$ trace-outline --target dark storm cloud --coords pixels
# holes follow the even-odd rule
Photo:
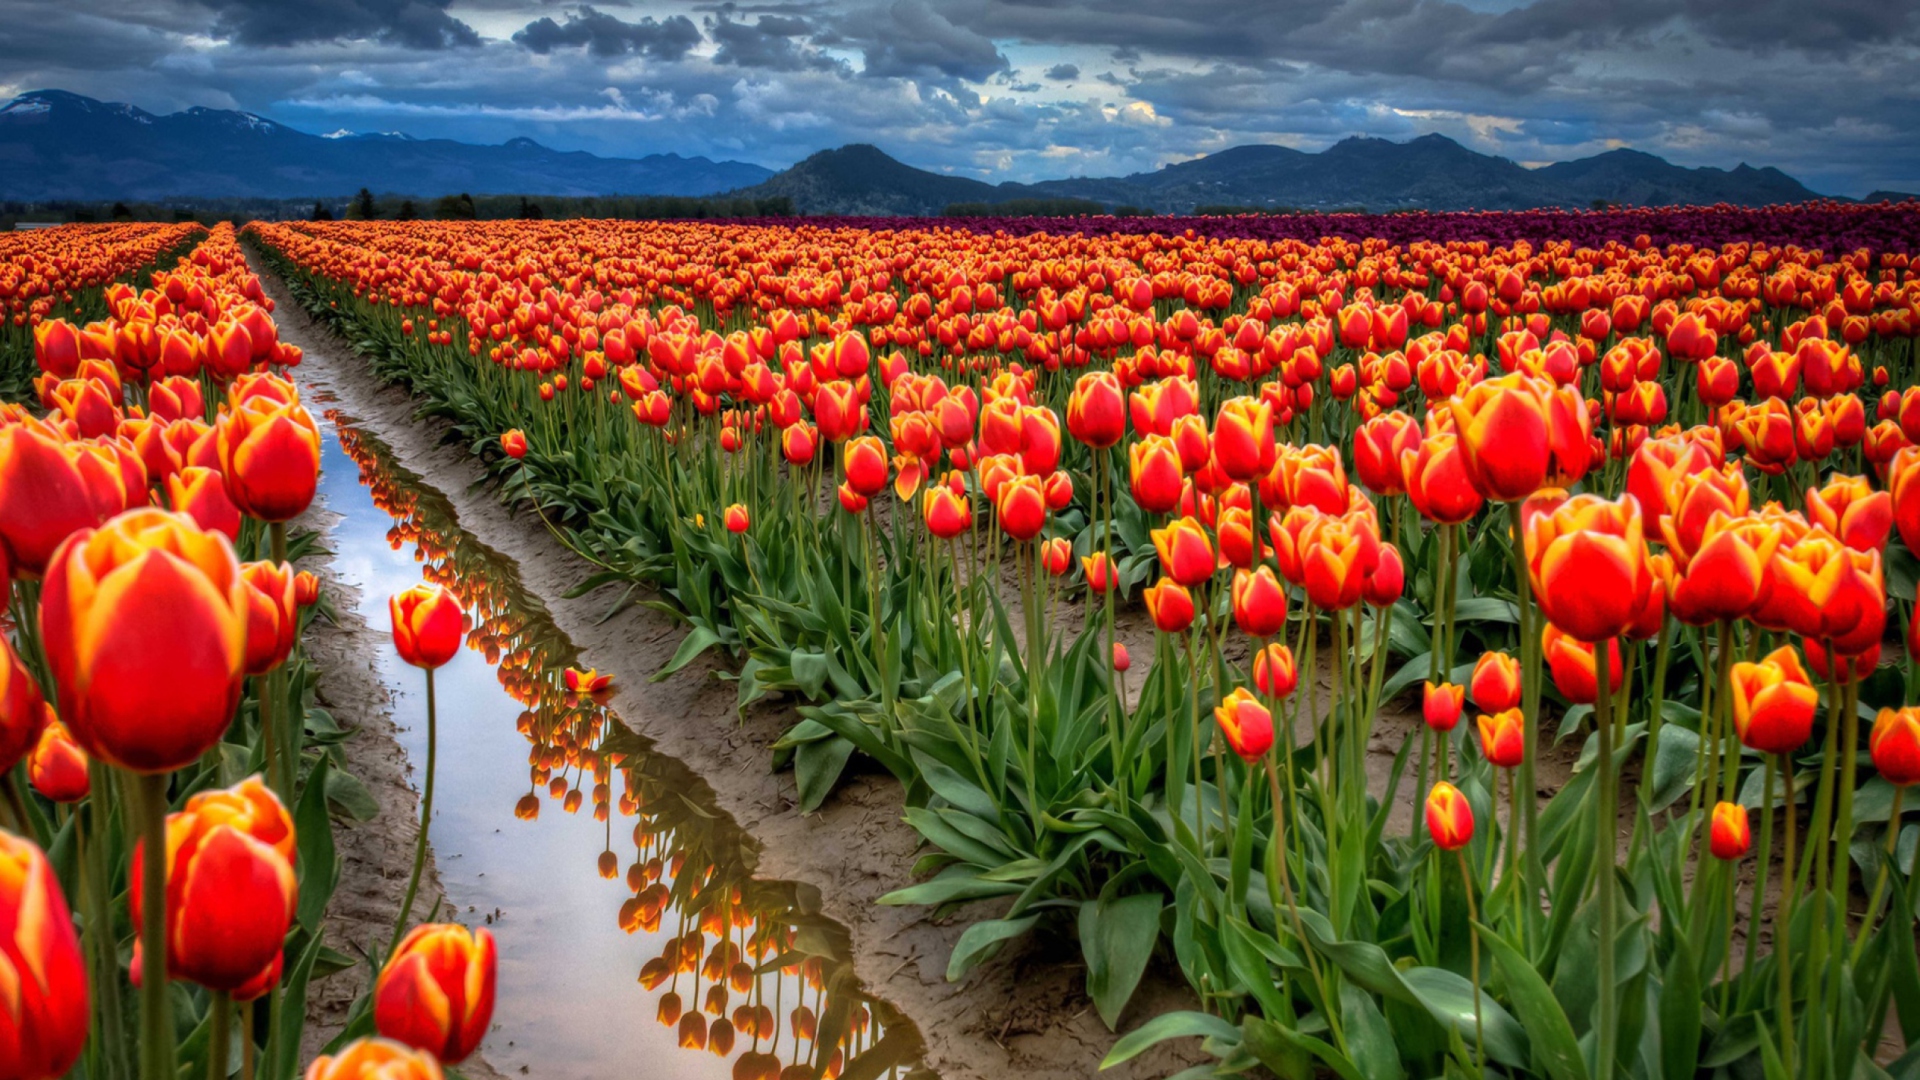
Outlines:
[[[1077,65],[1070,63],[1061,63],[1048,68],[1044,74],[1046,79],[1058,81],[1070,81],[1078,78],[1082,72]]]
[[[725,12],[706,20],[707,35],[718,45],[714,63],[767,71],[840,70],[841,62],[808,46],[803,39],[814,33],[814,27],[803,17],[775,14],[761,14],[753,24],[734,20]]]
[[[422,51],[479,45],[480,37],[472,27],[447,13],[447,0],[204,0],[201,4],[217,13],[211,30],[215,36],[240,45],[278,47],[325,41],[374,41]]]
[[[990,36],[978,30],[957,25],[925,0],[900,0],[877,8],[857,9],[841,20],[837,28],[840,38],[861,48],[864,62],[863,75],[874,77],[967,79],[978,83],[1010,66]]]
[[[548,16],[530,23],[513,35],[513,41],[538,54],[547,54],[558,48],[585,47],[592,56],[615,57],[630,53],[637,53],[662,60],[678,60],[703,40],[699,30],[685,15],[676,15],[659,22],[650,16],[631,23],[584,5],[576,11],[566,12],[564,24]]]

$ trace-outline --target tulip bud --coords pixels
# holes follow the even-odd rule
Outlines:
[[[152,508],[125,512],[102,528],[76,533],[61,546],[48,567],[41,608],[41,634],[59,693],[59,713],[83,750],[111,764],[145,773],[169,772],[198,760],[226,731],[241,692],[248,623],[247,587],[226,537],[201,530],[186,516]]]
[[[1081,557],[1081,565],[1089,590],[1095,594],[1104,594],[1111,585],[1112,569],[1105,552],[1096,552],[1090,555]]]
[[[1874,766],[1881,776],[1894,785],[1904,787],[1920,782],[1920,707],[1909,706],[1898,709],[1882,709],[1877,716],[1870,735],[1870,752]]]
[[[1721,801],[1714,806],[1711,818],[1710,849],[1713,856],[1724,861],[1732,861],[1742,858],[1751,850],[1752,842],[1748,812],[1745,808],[1735,803]]]
[[[1255,654],[1253,668],[1255,686],[1262,694],[1277,700],[1286,698],[1296,689],[1298,678],[1293,654],[1288,646],[1279,642],[1271,642]]]
[[[1124,643],[1117,641],[1113,643],[1112,656],[1113,669],[1117,672],[1123,673],[1130,669],[1131,663],[1129,651]]]
[[[1245,634],[1258,638],[1271,637],[1285,627],[1287,616],[1287,598],[1284,588],[1269,566],[1263,565],[1253,571],[1239,570],[1235,572],[1231,588],[1231,604],[1235,622]]]
[[[1260,759],[1274,743],[1274,731],[1270,711],[1244,687],[1236,687],[1214,710],[1215,719],[1225,740],[1237,755],[1250,762]]]
[[[246,584],[249,614],[245,669],[248,675],[261,675],[281,665],[290,654],[297,636],[298,618],[294,577],[290,565],[262,561],[241,564],[241,577]]]
[[[297,402],[280,404],[265,396],[256,396],[230,408],[221,415],[217,428],[221,467],[231,499],[246,514],[267,522],[284,522],[302,513],[311,502],[317,489],[321,449],[319,432],[309,413]]]
[[[1731,666],[1729,687],[1736,732],[1742,743],[1763,753],[1785,754],[1800,748],[1810,736],[1819,698],[1791,645],[1784,645],[1758,663],[1736,662]]]
[[[1016,541],[1032,540],[1046,524],[1047,508],[1044,491],[1040,478],[1029,474],[1010,478],[1001,484],[995,502],[995,508],[1003,530]]]
[[[456,655],[467,630],[466,615],[458,600],[443,586],[432,582],[422,582],[392,596],[389,604],[394,646],[401,658],[413,666],[429,669],[443,666]]]
[[[72,740],[64,725],[51,717],[51,708],[43,705],[48,718],[29,757],[29,779],[34,789],[52,802],[72,804],[87,796],[90,790],[90,781],[87,756]]]
[[[1429,681],[1424,684],[1423,701],[1423,718],[1428,727],[1441,733],[1451,732],[1458,723],[1462,713],[1465,694],[1464,688],[1454,684],[1444,682],[1437,684]]]
[[[484,927],[473,931],[456,924],[429,924],[417,926],[404,937],[379,975],[373,994],[374,1025],[382,1036],[432,1054],[448,1064],[458,1063],[472,1054],[487,1033],[494,1007],[496,984],[496,951],[493,936]]]
[[[4,1009],[0,1009],[0,1074],[25,1080],[45,1080],[66,1075],[75,1064],[86,1041],[90,1016],[87,969],[67,904],[48,859],[31,841],[0,831],[0,968],[9,973]]]
[[[1473,838],[1475,824],[1472,808],[1464,794],[1447,781],[1435,783],[1427,798],[1425,806],[1426,823],[1433,841],[1438,848],[1450,851],[1465,847]]]
[[[724,512],[724,522],[726,530],[735,534],[745,533],[750,525],[749,513],[743,504],[736,503],[728,506]]]
[[[296,845],[291,819],[277,797],[255,776],[230,789],[203,792],[190,798],[185,808],[167,819],[166,921],[168,974],[215,990],[234,991],[248,984],[279,955],[297,904],[297,886],[292,864]],[[137,843],[131,866],[130,903],[134,924],[141,924],[143,895],[140,885],[149,853]]]
[[[1503,652],[1486,652],[1478,659],[1469,683],[1472,700],[1480,709],[1490,713],[1504,712],[1519,705],[1521,700],[1521,674],[1518,660]]]
[[[1525,721],[1520,708],[1512,707],[1493,714],[1482,714],[1476,719],[1483,754],[1490,763],[1501,768],[1515,768],[1525,759]]]
[[[1040,543],[1040,556],[1043,567],[1052,576],[1062,576],[1072,567],[1072,548],[1070,542],[1063,538],[1054,538]]]
[[[308,1068],[304,1080],[443,1080],[444,1074],[439,1064],[431,1054],[415,1051],[401,1044],[380,1038],[363,1038],[347,1045],[338,1055],[317,1057]]]
[[[844,453],[845,482],[863,496],[870,498],[884,490],[887,484],[889,469],[883,445],[876,436],[862,436],[846,443]]]
[[[507,457],[517,460],[524,458],[528,448],[527,439],[523,431],[516,428],[503,433],[500,439],[501,448]]]
[[[1143,599],[1157,630],[1168,633],[1178,633],[1186,630],[1191,624],[1195,615],[1194,601],[1187,588],[1170,578],[1164,577],[1156,585],[1148,587],[1143,594]]]

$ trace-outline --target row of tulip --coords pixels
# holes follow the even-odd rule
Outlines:
[[[0,342],[0,399],[17,400],[26,395],[30,379],[37,374],[33,330],[52,319],[88,322],[105,315],[104,288],[120,280],[144,289],[154,271],[169,268],[202,240],[207,230],[194,223],[171,225],[86,226],[13,232],[0,237]]]
[[[1607,1078],[1654,1060],[1670,1076],[1742,1063],[1771,1075],[1871,1074],[1890,1001],[1909,1036],[1920,1028],[1899,798],[1920,746],[1906,647],[1880,648],[1894,617],[1910,625],[1920,516],[1920,404],[1913,343],[1920,289],[1904,252],[1728,245],[1273,242],[1134,235],[980,237],[958,230],[513,224],[256,226],[300,300],[455,424],[505,481],[611,579],[649,586],[692,628],[663,678],[715,645],[736,654],[742,706],[779,691],[810,701],[785,740],[805,806],[818,805],[855,749],[899,775],[934,877],[889,899],[944,908],[1004,897],[955,947],[951,978],[1040,926],[1078,932],[1099,1013],[1115,1024],[1160,938],[1205,1007],[1152,1021],[1123,1040],[1112,1061],[1172,1035],[1205,1034],[1219,1070],[1388,1076],[1456,1069]],[[1116,636],[1122,598],[1152,579],[1140,597],[1155,656],[1136,692]],[[1553,723],[1584,744],[1570,777],[1542,805],[1538,772]],[[1389,830],[1410,766],[1428,828]],[[1417,734],[1399,732],[1384,706],[1425,682]],[[1394,754],[1383,781],[1368,769],[1376,738]]]
[[[377,438],[351,425],[339,428],[341,445],[357,465],[376,506],[394,519],[388,538],[396,549],[411,547],[425,579],[449,589],[471,616],[467,645],[484,655],[507,694],[524,708],[517,727],[528,743],[528,789],[512,809],[517,818],[536,822],[546,806],[570,815],[585,811],[608,828],[592,872],[629,892],[616,915],[622,931],[650,939],[649,955],[638,965],[638,980],[653,995],[652,1014],[687,1050],[730,1059],[742,1080],[802,1080],[819,1066],[824,1077],[894,1075],[916,1056],[915,1035],[883,1006],[863,1000],[844,957],[829,951],[790,887],[754,879],[744,854],[748,847],[727,818],[688,800],[689,776],[677,763],[647,751],[609,709],[605,691],[582,690],[605,678],[578,669],[579,655],[512,569],[462,529],[450,504],[398,464]],[[630,848],[613,828],[616,817],[632,821]]]
[[[8,1007],[0,1012],[0,1074],[31,1080],[58,1076],[176,1078],[183,1067],[226,1078],[237,1041],[241,1076],[296,1076],[309,981],[354,963],[322,942],[323,918],[339,872],[328,793],[352,785],[333,746],[345,734],[312,704],[315,673],[298,646],[302,629],[322,605],[317,579],[292,567],[315,537],[288,533],[317,490],[320,437],[286,372],[301,356],[277,338],[270,311],[228,225],[212,230],[177,267],[135,270],[138,257],[168,262],[182,229],[53,230],[44,246],[87,255],[25,286],[4,275],[9,298],[24,298],[39,411],[18,402],[0,403],[0,566],[9,585],[7,635],[0,642],[0,953]],[[455,926],[419,926],[378,945],[385,964],[361,1010],[398,1043],[366,1040],[312,1066],[312,1077],[388,1076],[441,1074],[434,1055],[455,1061],[476,1046],[492,1004],[492,941]],[[103,317],[80,326],[52,315],[48,290],[97,289]]]

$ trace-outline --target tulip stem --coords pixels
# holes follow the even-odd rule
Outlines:
[[[427,849],[434,795],[437,748],[437,732],[434,669],[426,668],[427,756],[420,819],[414,855],[407,888],[386,953],[389,958],[401,939],[414,903]]]
[[[1613,1080],[1615,1072],[1618,1003],[1615,993],[1615,942],[1616,938],[1615,869],[1618,858],[1613,758],[1614,734],[1611,713],[1611,641],[1603,639],[1593,645],[1597,677],[1595,702],[1598,737],[1595,838],[1601,849],[1602,860],[1597,863],[1597,897],[1599,920],[1598,976],[1599,986],[1596,1032],[1597,1067],[1594,1075],[1602,1080]]]
[[[139,816],[144,850],[141,886],[142,906],[142,1038],[145,1080],[176,1080],[174,1033],[168,988],[166,917],[168,864],[166,834],[168,773],[136,776],[134,783],[140,801]]]
[[[253,1034],[254,1003],[250,1000],[241,1005],[240,1010],[242,1034],[242,1050],[241,1073],[242,1080],[254,1080],[256,1049]]]
[[[228,1059],[231,1036],[230,1028],[233,1005],[230,994],[224,991],[216,991],[211,996],[211,1027],[209,1047],[209,1080],[225,1080],[229,1074]]]
[[[1851,963],[1857,967],[1876,919],[1888,880],[1890,870],[1896,859],[1905,786],[1895,786],[1887,828],[1887,849],[1877,874],[1875,883],[1861,925],[1861,931],[1852,951]]]
[[[1773,852],[1772,837],[1774,806],[1779,761],[1775,755],[1766,755],[1762,809],[1755,888],[1750,898],[1748,919],[1749,926],[1745,944],[1742,969],[1743,975],[1755,971],[1756,944],[1769,881]],[[1742,999],[1743,1007],[1747,1002],[1747,992],[1743,990]]]
[[[265,690],[261,705],[262,738],[266,745],[270,781],[285,804],[294,805],[298,752],[293,743],[289,719],[285,710],[286,685],[285,662],[276,665],[267,673]],[[273,522],[268,525],[272,559],[276,565],[286,565],[288,549],[285,522]],[[271,770],[277,756],[278,776]]]
[[[1792,760],[1790,754],[1780,754],[1779,758],[1784,788],[1784,842],[1781,878],[1781,895],[1776,905],[1773,945],[1778,979],[1778,1024],[1781,1058],[1789,1075],[1793,1073],[1795,1061],[1791,962],[1792,958],[1792,921],[1798,888],[1795,875],[1796,843],[1796,804]]]
[[[1467,862],[1464,847],[1458,847],[1455,851],[1463,881],[1470,917],[1470,973],[1473,998],[1476,1039],[1475,1048],[1476,1070],[1484,1074],[1485,1068],[1485,1049],[1482,1010],[1480,998],[1480,952],[1477,904],[1474,895],[1475,883]]]

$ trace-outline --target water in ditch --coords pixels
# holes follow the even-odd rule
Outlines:
[[[753,844],[714,803],[704,782],[679,761],[658,754],[601,702],[565,691],[564,669],[590,666],[521,581],[515,563],[462,530],[449,500],[396,462],[388,447],[349,417],[329,410],[320,488],[327,507],[340,517],[331,539],[336,572],[360,591],[360,613],[372,629],[387,629],[386,598],[425,577],[449,587],[467,606],[473,627],[466,650],[436,673],[439,736],[434,845],[449,908],[439,916],[491,927],[501,960],[495,1025],[481,1052],[500,1073],[556,1080],[621,1077],[778,1080],[824,1077],[923,1079],[917,1033],[887,1005],[867,997],[853,979],[844,929],[819,914],[818,896],[809,887],[752,877]],[[381,649],[378,673],[394,696],[394,717],[410,762],[425,762],[424,682],[421,673]]]

